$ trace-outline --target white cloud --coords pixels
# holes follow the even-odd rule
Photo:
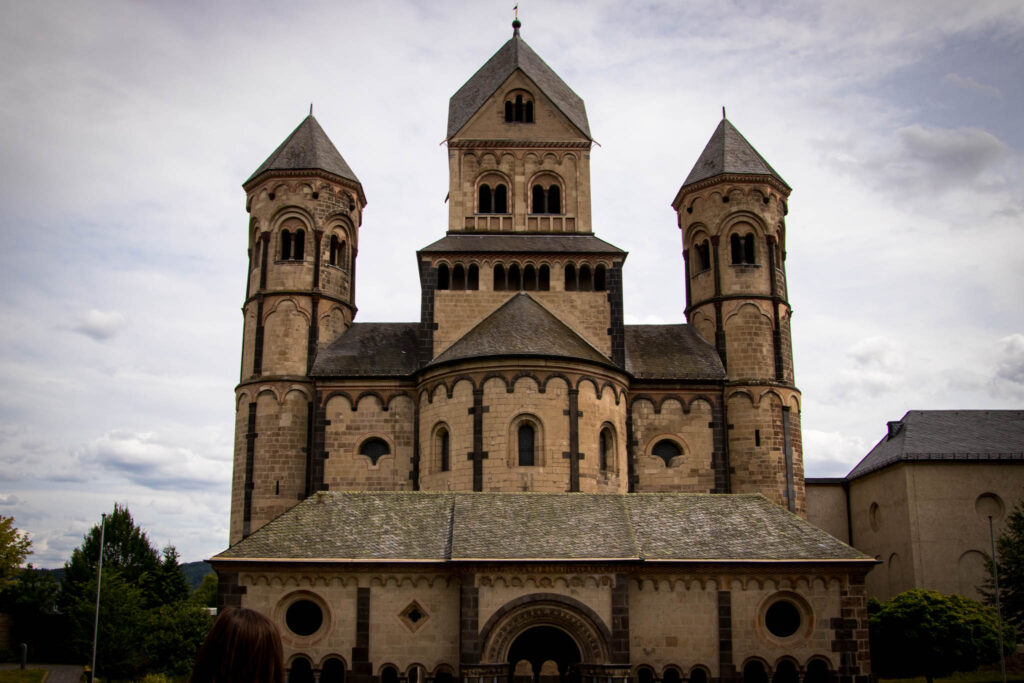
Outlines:
[[[135,484],[151,489],[166,490],[185,490],[211,488],[219,488],[230,478],[230,460],[197,453],[187,447],[151,433],[136,433],[115,429],[92,441],[77,452],[76,457],[85,465],[95,465],[108,474],[116,474]]]
[[[1002,98],[1002,92],[994,86],[981,83],[968,76],[964,76],[954,72],[944,75],[944,80],[958,87],[985,93],[993,97],[1000,99]]]
[[[125,316],[120,311],[105,311],[90,309],[83,314],[72,329],[97,341],[106,341],[115,336],[126,324]]]

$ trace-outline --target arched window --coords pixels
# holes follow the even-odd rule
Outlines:
[[[382,456],[390,454],[390,449],[387,443],[383,439],[376,437],[372,437],[363,442],[359,450],[359,454],[366,456],[370,459],[373,465],[376,465]]]
[[[641,667],[638,671],[638,683],[654,683],[654,677],[653,672],[650,668],[646,667]]]
[[[452,289],[457,290],[464,290],[466,287],[466,278],[464,266],[461,264],[456,264],[453,269],[452,274]]]
[[[594,274],[594,291],[606,291],[606,268],[602,263],[596,266]]]
[[[578,287],[579,291],[593,291],[593,282],[591,270],[589,265],[583,263],[579,270],[579,285]]]
[[[518,291],[521,287],[520,269],[518,265],[513,263],[509,266],[508,273],[508,289],[511,291]]]
[[[441,427],[436,434],[436,444],[439,460],[439,471],[446,472],[450,470],[450,436],[447,428]]]
[[[504,111],[504,118],[505,122],[528,123],[534,123],[534,104],[529,95],[525,95],[520,92],[505,102]]]
[[[743,683],[768,683],[768,677],[764,665],[760,661],[752,660],[745,665],[743,671]]]
[[[344,683],[345,677],[345,666],[343,661],[336,657],[330,657],[323,663],[319,679],[320,683]]]
[[[541,265],[539,271],[539,278],[538,287],[540,291],[550,291],[550,270],[548,265]]]
[[[499,184],[495,186],[494,193],[494,213],[499,214],[504,214],[508,213],[507,188],[505,184]]]
[[[290,230],[282,230],[280,236],[280,258],[283,260],[290,260],[292,255],[292,236]]]
[[[493,291],[505,291],[507,288],[506,274],[504,266],[501,264],[494,265],[493,274]]]
[[[479,290],[479,267],[475,264],[471,264],[468,269],[467,274],[467,289],[472,290]]]
[[[535,430],[533,425],[527,422],[522,422],[517,429],[518,463],[519,466],[533,466],[535,463]]]
[[[662,681],[664,683],[681,683],[681,678],[680,674],[678,670],[672,667],[670,667],[663,672]]]
[[[578,285],[576,270],[575,265],[570,263],[565,266],[564,277],[565,275],[565,291],[577,291]]]
[[[257,238],[254,244],[252,252],[252,257],[251,264],[253,269],[259,268],[259,258],[260,252],[261,240]]]
[[[535,267],[532,265],[526,265],[523,272],[523,289],[527,291],[535,291],[537,288],[537,273]]]
[[[606,427],[601,430],[600,436],[599,453],[599,468],[603,473],[611,469],[611,464],[614,460],[614,437],[611,428]]]
[[[537,184],[532,187],[531,200],[531,213],[545,213],[546,205],[546,199],[544,189],[541,185]]]
[[[831,679],[831,675],[828,664],[825,660],[815,658],[811,660],[807,665],[804,677],[804,683],[828,683]]]
[[[507,186],[503,183],[496,183],[493,187],[487,183],[483,183],[479,185],[478,194],[478,205],[477,212],[480,214],[504,214],[508,213],[508,191]]]
[[[450,286],[450,274],[448,264],[440,264],[437,269],[437,290],[448,290]]]
[[[393,666],[385,666],[380,673],[380,679],[381,683],[398,683],[398,672]]]
[[[292,661],[288,676],[288,683],[313,683],[314,677],[312,666],[309,660],[304,657],[298,657]]]
[[[547,213],[556,214],[561,213],[560,186],[553,184],[547,189]]]
[[[731,262],[733,265],[756,264],[755,253],[754,235],[750,233],[742,237],[734,232],[730,237],[731,257]]]
[[[304,253],[305,235],[304,231],[300,229],[295,231],[292,243],[292,260],[300,261],[304,260]]]
[[[706,671],[702,668],[697,667],[690,672],[689,683],[708,683],[708,675]]]
[[[682,454],[682,451],[677,443],[668,439],[663,439],[655,444],[651,454],[662,459],[667,467],[670,465],[672,459]]]
[[[695,259],[694,261],[695,273],[703,272],[711,268],[710,247],[708,240],[705,240],[695,246]]]
[[[329,255],[328,264],[334,266],[339,265],[339,255],[340,243],[337,236],[332,234],[330,238]]]
[[[799,683],[799,677],[796,665],[790,659],[783,659],[777,663],[774,674],[772,679],[772,683]]]
[[[478,213],[485,214],[493,213],[492,194],[491,186],[485,183],[479,186],[478,195]]]

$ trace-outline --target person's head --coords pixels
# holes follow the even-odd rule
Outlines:
[[[271,683],[284,683],[283,655],[280,634],[273,622],[261,613],[249,609],[228,607],[221,612],[199,650],[189,683],[232,683],[236,682]]]

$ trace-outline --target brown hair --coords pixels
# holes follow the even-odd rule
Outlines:
[[[261,613],[249,609],[228,607],[220,613],[199,650],[189,683],[284,683],[283,655],[280,634],[273,622]]]

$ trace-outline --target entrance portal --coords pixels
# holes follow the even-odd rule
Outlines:
[[[509,650],[509,683],[574,683],[579,680],[577,665],[581,663],[582,658],[578,644],[563,630],[550,626],[537,626],[528,629],[515,638]]]

